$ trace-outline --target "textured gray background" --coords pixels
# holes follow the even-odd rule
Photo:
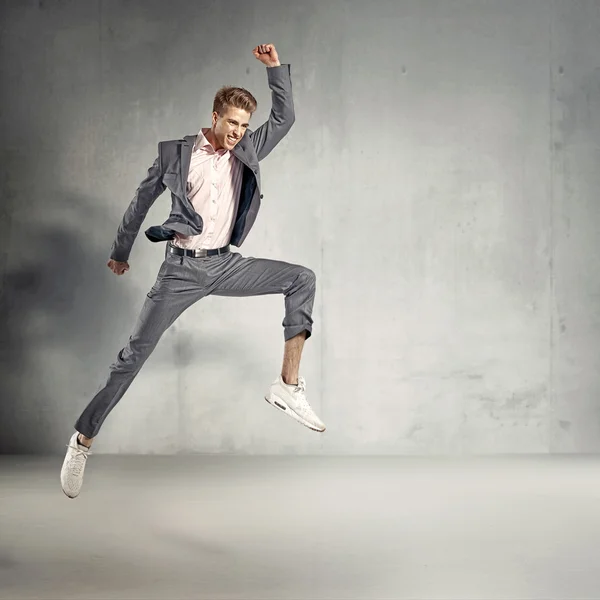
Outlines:
[[[323,436],[313,433],[273,410],[262,397],[281,368],[283,297],[206,298],[186,312],[169,330],[103,428],[95,451],[124,453],[363,454],[579,453],[600,451],[599,368],[599,267],[600,2],[574,0],[345,2],[57,1],[1,2],[1,294],[0,452],[62,452],[76,417],[106,378],[108,366],[125,343],[162,259],[164,246],[147,242],[143,228],[165,220],[171,203],[166,191],[151,209],[132,252],[130,273],[118,278],[106,268],[110,247],[124,211],[155,156],[157,142],[195,133],[210,122],[213,94],[223,84],[247,86],[260,102],[250,126],[256,128],[269,117],[270,96],[265,69],[250,52],[259,43],[275,43],[282,63],[290,63],[297,122],[278,148],[262,163],[264,200],[256,225],[241,253],[302,263],[318,273],[314,336],[306,344],[300,372],[307,378],[307,398],[329,427]]]

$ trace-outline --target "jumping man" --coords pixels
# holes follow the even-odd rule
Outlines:
[[[160,142],[156,159],[138,188],[121,221],[107,265],[119,277],[129,270],[128,258],[144,218],[157,197],[169,187],[173,207],[167,221],[144,231],[151,242],[166,242],[165,255],[154,284],[148,294],[126,346],[119,351],[104,386],[93,398],[76,422],[61,471],[61,483],[64,493],[71,498],[77,497],[82,486],[85,467],[92,443],[107,416],[123,396],[165,332],[188,307],[208,295],[243,297],[283,293],[285,302],[285,316],[282,323],[285,343],[282,372],[271,385],[265,397],[268,402],[310,429],[321,432],[326,428],[305,399],[305,379],[298,375],[303,344],[312,334],[312,314],[316,285],[314,272],[306,267],[275,260],[246,257],[231,250],[230,246],[240,247],[254,224],[262,200],[259,162],[270,153],[290,130],[295,120],[289,63],[282,65],[273,44],[262,44],[253,49],[254,56],[267,67],[268,84],[272,92],[272,106],[268,120],[253,132],[248,124],[257,106],[255,98],[243,87],[223,87],[217,93],[213,102],[212,126],[178,140]]]

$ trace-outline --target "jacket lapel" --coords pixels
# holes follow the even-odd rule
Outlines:
[[[180,161],[181,166],[180,181],[183,192],[185,198],[187,198],[187,183],[191,161],[191,156],[196,139],[196,135],[186,135],[184,138],[184,142],[180,145],[181,153]],[[247,157],[244,150],[246,142],[245,136],[233,149],[233,154],[243,163],[249,168],[251,168]]]
[[[181,144],[180,149],[181,153],[180,162],[181,168],[180,177],[181,189],[182,189],[184,198],[187,199],[187,183],[193,147],[196,139],[196,135],[189,135],[184,137],[185,142]]]
[[[245,143],[245,138],[242,138],[234,148],[232,152],[237,158],[247,166],[249,166],[249,162],[246,156],[243,144]]]

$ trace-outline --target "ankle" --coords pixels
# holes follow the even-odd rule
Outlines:
[[[290,385],[297,385],[298,383],[298,377],[289,377],[285,375],[282,374],[282,379],[285,384]]]
[[[93,442],[93,438],[88,438],[82,434],[80,433],[79,432],[77,439],[80,444],[85,446],[89,448]]]

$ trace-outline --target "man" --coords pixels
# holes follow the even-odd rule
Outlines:
[[[165,256],[155,283],[148,294],[127,345],[118,354],[105,385],[90,402],[77,421],[61,471],[61,487],[68,497],[75,498],[80,492],[85,467],[92,443],[107,416],[124,394],[164,333],[187,308],[208,294],[239,297],[281,293],[285,295],[285,317],[283,321],[285,343],[282,373],[272,384],[265,397],[267,401],[310,429],[321,432],[326,428],[305,399],[305,378],[297,376],[304,342],[311,336],[315,283],[315,272],[302,266],[266,259],[246,258],[230,250],[230,245],[241,246],[255,220],[262,200],[259,161],[266,157],[288,132],[295,121],[289,65],[281,65],[273,44],[262,44],[253,49],[254,56],[267,67],[268,82],[272,92],[272,106],[269,119],[255,131],[249,130],[249,121],[256,108],[255,98],[246,89],[225,87],[218,91],[214,101],[211,128],[202,128],[198,134],[158,144],[158,156],[137,190],[120,224],[107,266],[118,276],[129,270],[128,259],[135,239],[148,210],[159,195],[168,187],[171,191],[172,209],[169,218],[163,225],[150,227],[144,234],[153,242],[167,241]]]

